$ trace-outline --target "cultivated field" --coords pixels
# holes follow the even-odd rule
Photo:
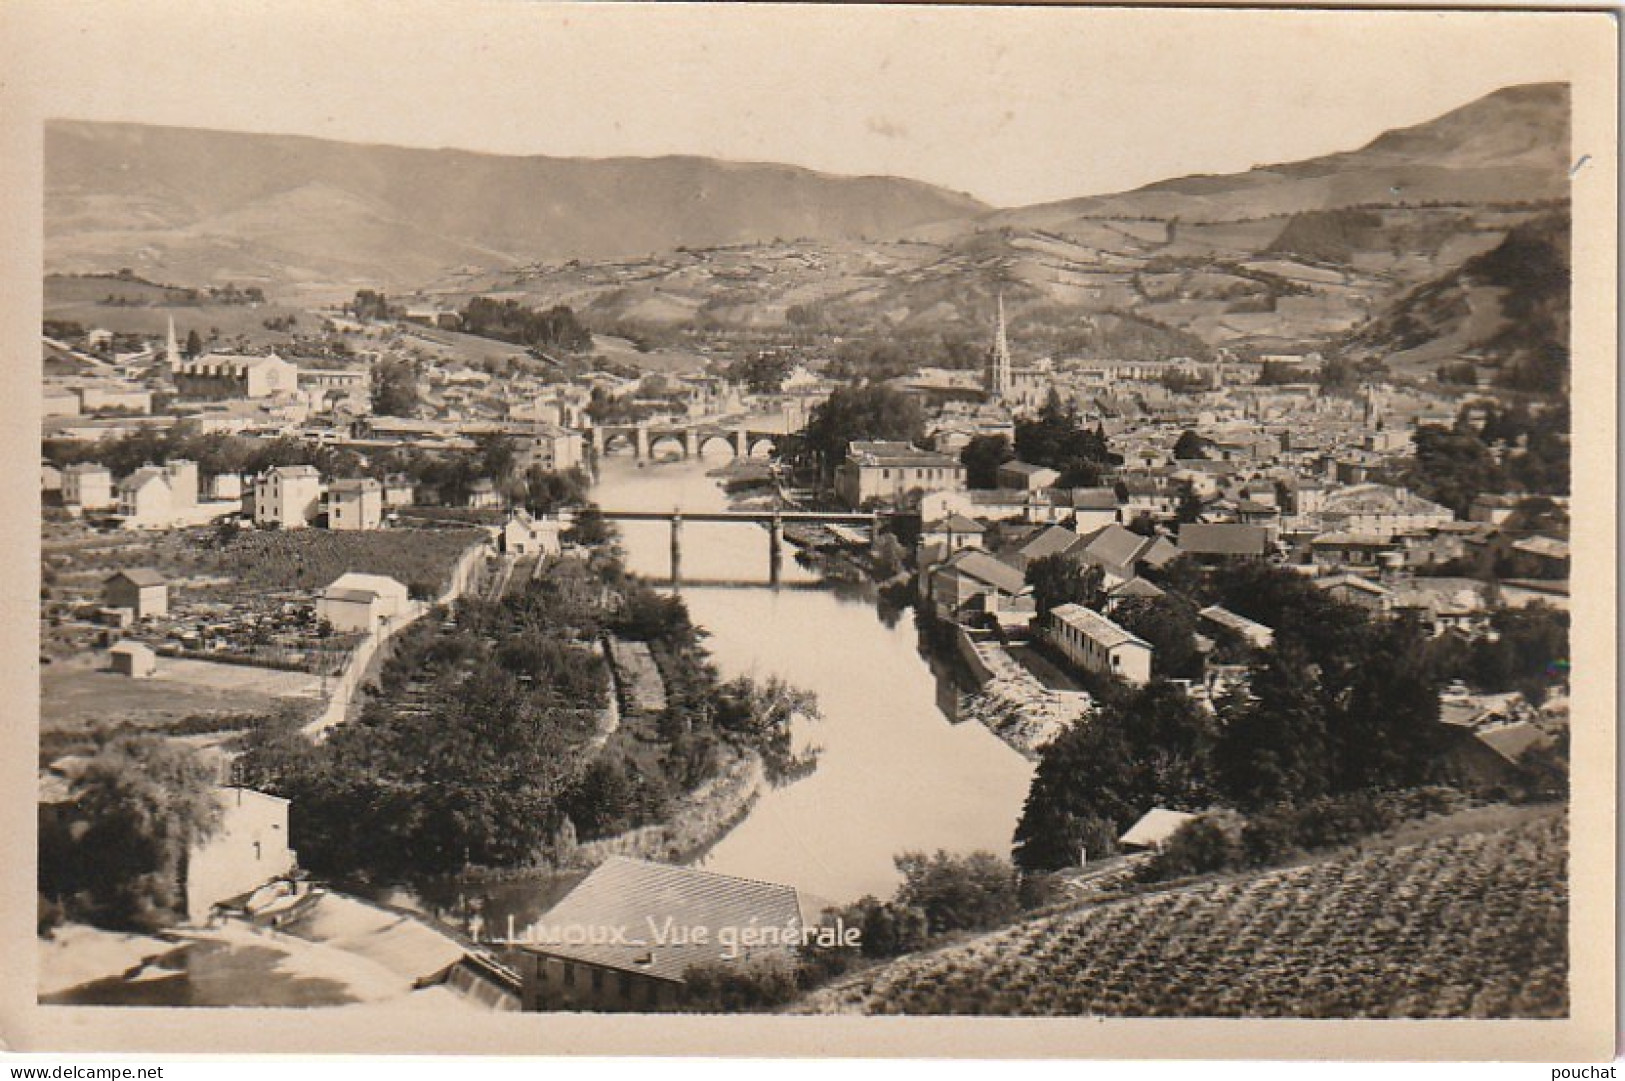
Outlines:
[[[80,577],[93,584],[119,568],[152,567],[172,579],[197,579],[198,592],[223,595],[286,591],[319,591],[346,571],[386,575],[406,584],[423,583],[441,591],[459,554],[485,537],[483,530],[459,527],[440,529],[407,529],[360,532],[337,532],[315,529],[286,531],[246,529],[220,542],[211,529],[174,530],[160,535],[139,533],[45,537],[46,553],[64,584]],[[68,563],[51,557],[70,556]]]
[[[199,715],[268,714],[284,708],[314,715],[319,706],[322,678],[297,671],[280,671],[243,665],[222,665],[176,657],[159,658],[157,675],[150,679],[132,679],[108,669],[106,653],[97,652],[43,666],[39,678],[39,723],[42,732],[59,732],[109,723],[127,723],[156,728]]]
[[[962,945],[901,959],[815,993],[800,1005],[799,1012],[938,1014],[1368,1018],[1547,1018],[1567,1015],[1567,823],[1555,807],[1512,827],[1461,833],[1356,853],[1297,867],[1202,883],[1034,920]]]

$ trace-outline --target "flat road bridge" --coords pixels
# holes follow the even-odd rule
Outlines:
[[[794,509],[758,509],[711,511],[660,511],[637,509],[600,508],[599,513],[604,519],[614,521],[664,521],[669,523],[671,532],[671,582],[681,582],[681,538],[683,522],[716,523],[742,523],[768,526],[770,583],[778,586],[782,566],[783,526],[787,523],[869,526],[871,538],[877,536],[882,520],[910,516],[916,512],[882,511],[829,511]]]

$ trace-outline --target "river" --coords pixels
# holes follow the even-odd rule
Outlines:
[[[786,557],[780,581],[802,589],[770,589],[767,533],[758,525],[685,522],[682,528],[682,571],[684,578],[760,582],[747,588],[685,585],[680,589],[696,623],[709,632],[705,644],[724,675],[776,676],[817,695],[821,718],[798,726],[795,742],[821,748],[816,772],[764,794],[743,821],[709,851],[699,865],[722,873],[788,884],[823,901],[846,903],[867,893],[888,897],[900,879],[892,859],[908,850],[968,852],[982,848],[1006,856],[1032,774],[1032,765],[977,723],[952,724],[939,706],[944,690],[923,653],[910,615],[888,627],[866,590],[847,585],[812,589],[819,576]],[[716,480],[705,475],[719,460],[637,464],[627,456],[605,457],[594,497],[604,508],[696,511],[726,509],[727,499]],[[661,522],[630,522],[619,525],[630,569],[659,581],[670,572],[670,529]]]

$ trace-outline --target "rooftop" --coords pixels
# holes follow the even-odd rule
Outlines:
[[[973,579],[993,586],[1000,591],[1013,596],[1023,592],[1028,588],[1023,572],[977,548],[966,548],[949,560],[946,566]]]
[[[1263,527],[1228,523],[1182,523],[1179,532],[1178,547],[1186,553],[1216,555],[1261,555],[1266,551],[1267,533]]]
[[[1151,645],[1094,610],[1075,603],[1067,603],[1051,610],[1052,619],[1072,627],[1104,648],[1109,649],[1126,644],[1135,644],[1150,650]]]
[[[138,586],[156,586],[165,584],[165,579],[157,570],[150,568],[131,568],[118,571],[106,578],[103,582],[110,582],[116,579],[123,578]]]
[[[1126,846],[1149,847],[1163,843],[1183,826],[1198,816],[1192,814],[1158,807],[1147,812],[1119,838],[1119,843]]]
[[[612,857],[593,871],[535,925],[536,944],[525,947],[539,953],[680,982],[686,970],[695,965],[729,960],[728,940],[737,943],[738,933],[746,929],[788,928],[798,934],[803,925],[799,897],[792,887],[646,861]],[[706,928],[705,943],[691,942],[700,935],[689,934],[690,944],[659,944],[652,930],[668,924],[688,932]],[[742,946],[736,951],[742,956],[782,954],[782,948],[757,947],[748,951]],[[618,930],[623,941],[613,941]]]

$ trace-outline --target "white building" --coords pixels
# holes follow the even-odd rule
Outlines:
[[[329,485],[327,496],[327,525],[329,529],[351,531],[375,530],[381,527],[383,512],[383,489],[379,481],[373,478],[337,479]]]
[[[148,465],[143,467],[120,481],[117,489],[118,503],[117,511],[126,528],[148,529],[169,527],[174,519],[174,506],[167,471],[162,467]]]
[[[872,500],[895,504],[904,504],[914,495],[942,491],[961,491],[965,489],[965,468],[957,458],[917,448],[905,442],[855,441],[849,447],[847,460],[836,470],[835,485],[837,494],[850,507],[860,507]]]
[[[192,360],[182,362],[172,374],[181,397],[212,400],[262,398],[278,394],[292,394],[298,391],[298,366],[274,355],[248,356],[210,353]]]
[[[516,509],[510,514],[499,535],[500,551],[515,555],[558,555],[562,549],[561,538],[562,522],[555,518],[535,518],[522,509]]]
[[[80,463],[66,467],[62,472],[62,497],[64,505],[80,507],[85,510],[102,510],[117,506],[111,471],[105,467],[94,463]]]
[[[235,473],[224,473],[211,476],[208,481],[208,494],[213,501],[240,501],[243,495],[243,476]]]
[[[112,671],[132,678],[143,679],[153,678],[157,671],[157,657],[155,652],[148,646],[140,642],[122,641],[113,646],[108,652]]]
[[[218,827],[208,838],[190,847],[181,876],[188,920],[197,924],[207,919],[216,904],[244,895],[272,881],[290,874],[296,867],[296,853],[289,847],[288,800],[246,788],[220,787],[214,795],[222,813]]]
[[[170,489],[172,505],[176,510],[188,509],[196,506],[199,495],[199,478],[197,462],[181,459],[171,459],[165,463],[164,470]]]
[[[254,516],[256,524],[264,526],[274,525],[284,529],[305,528],[314,519],[320,507],[322,486],[319,473],[312,465],[274,466],[256,479],[254,491]]]
[[[410,604],[407,587],[394,579],[386,576],[349,572],[337,579],[324,590],[317,604],[317,615],[341,632],[369,632],[409,612]]]
[[[1100,614],[1079,604],[1069,603],[1052,610],[1044,635],[1072,663],[1083,670],[1122,678],[1131,683],[1142,684],[1151,679],[1152,646]]]

